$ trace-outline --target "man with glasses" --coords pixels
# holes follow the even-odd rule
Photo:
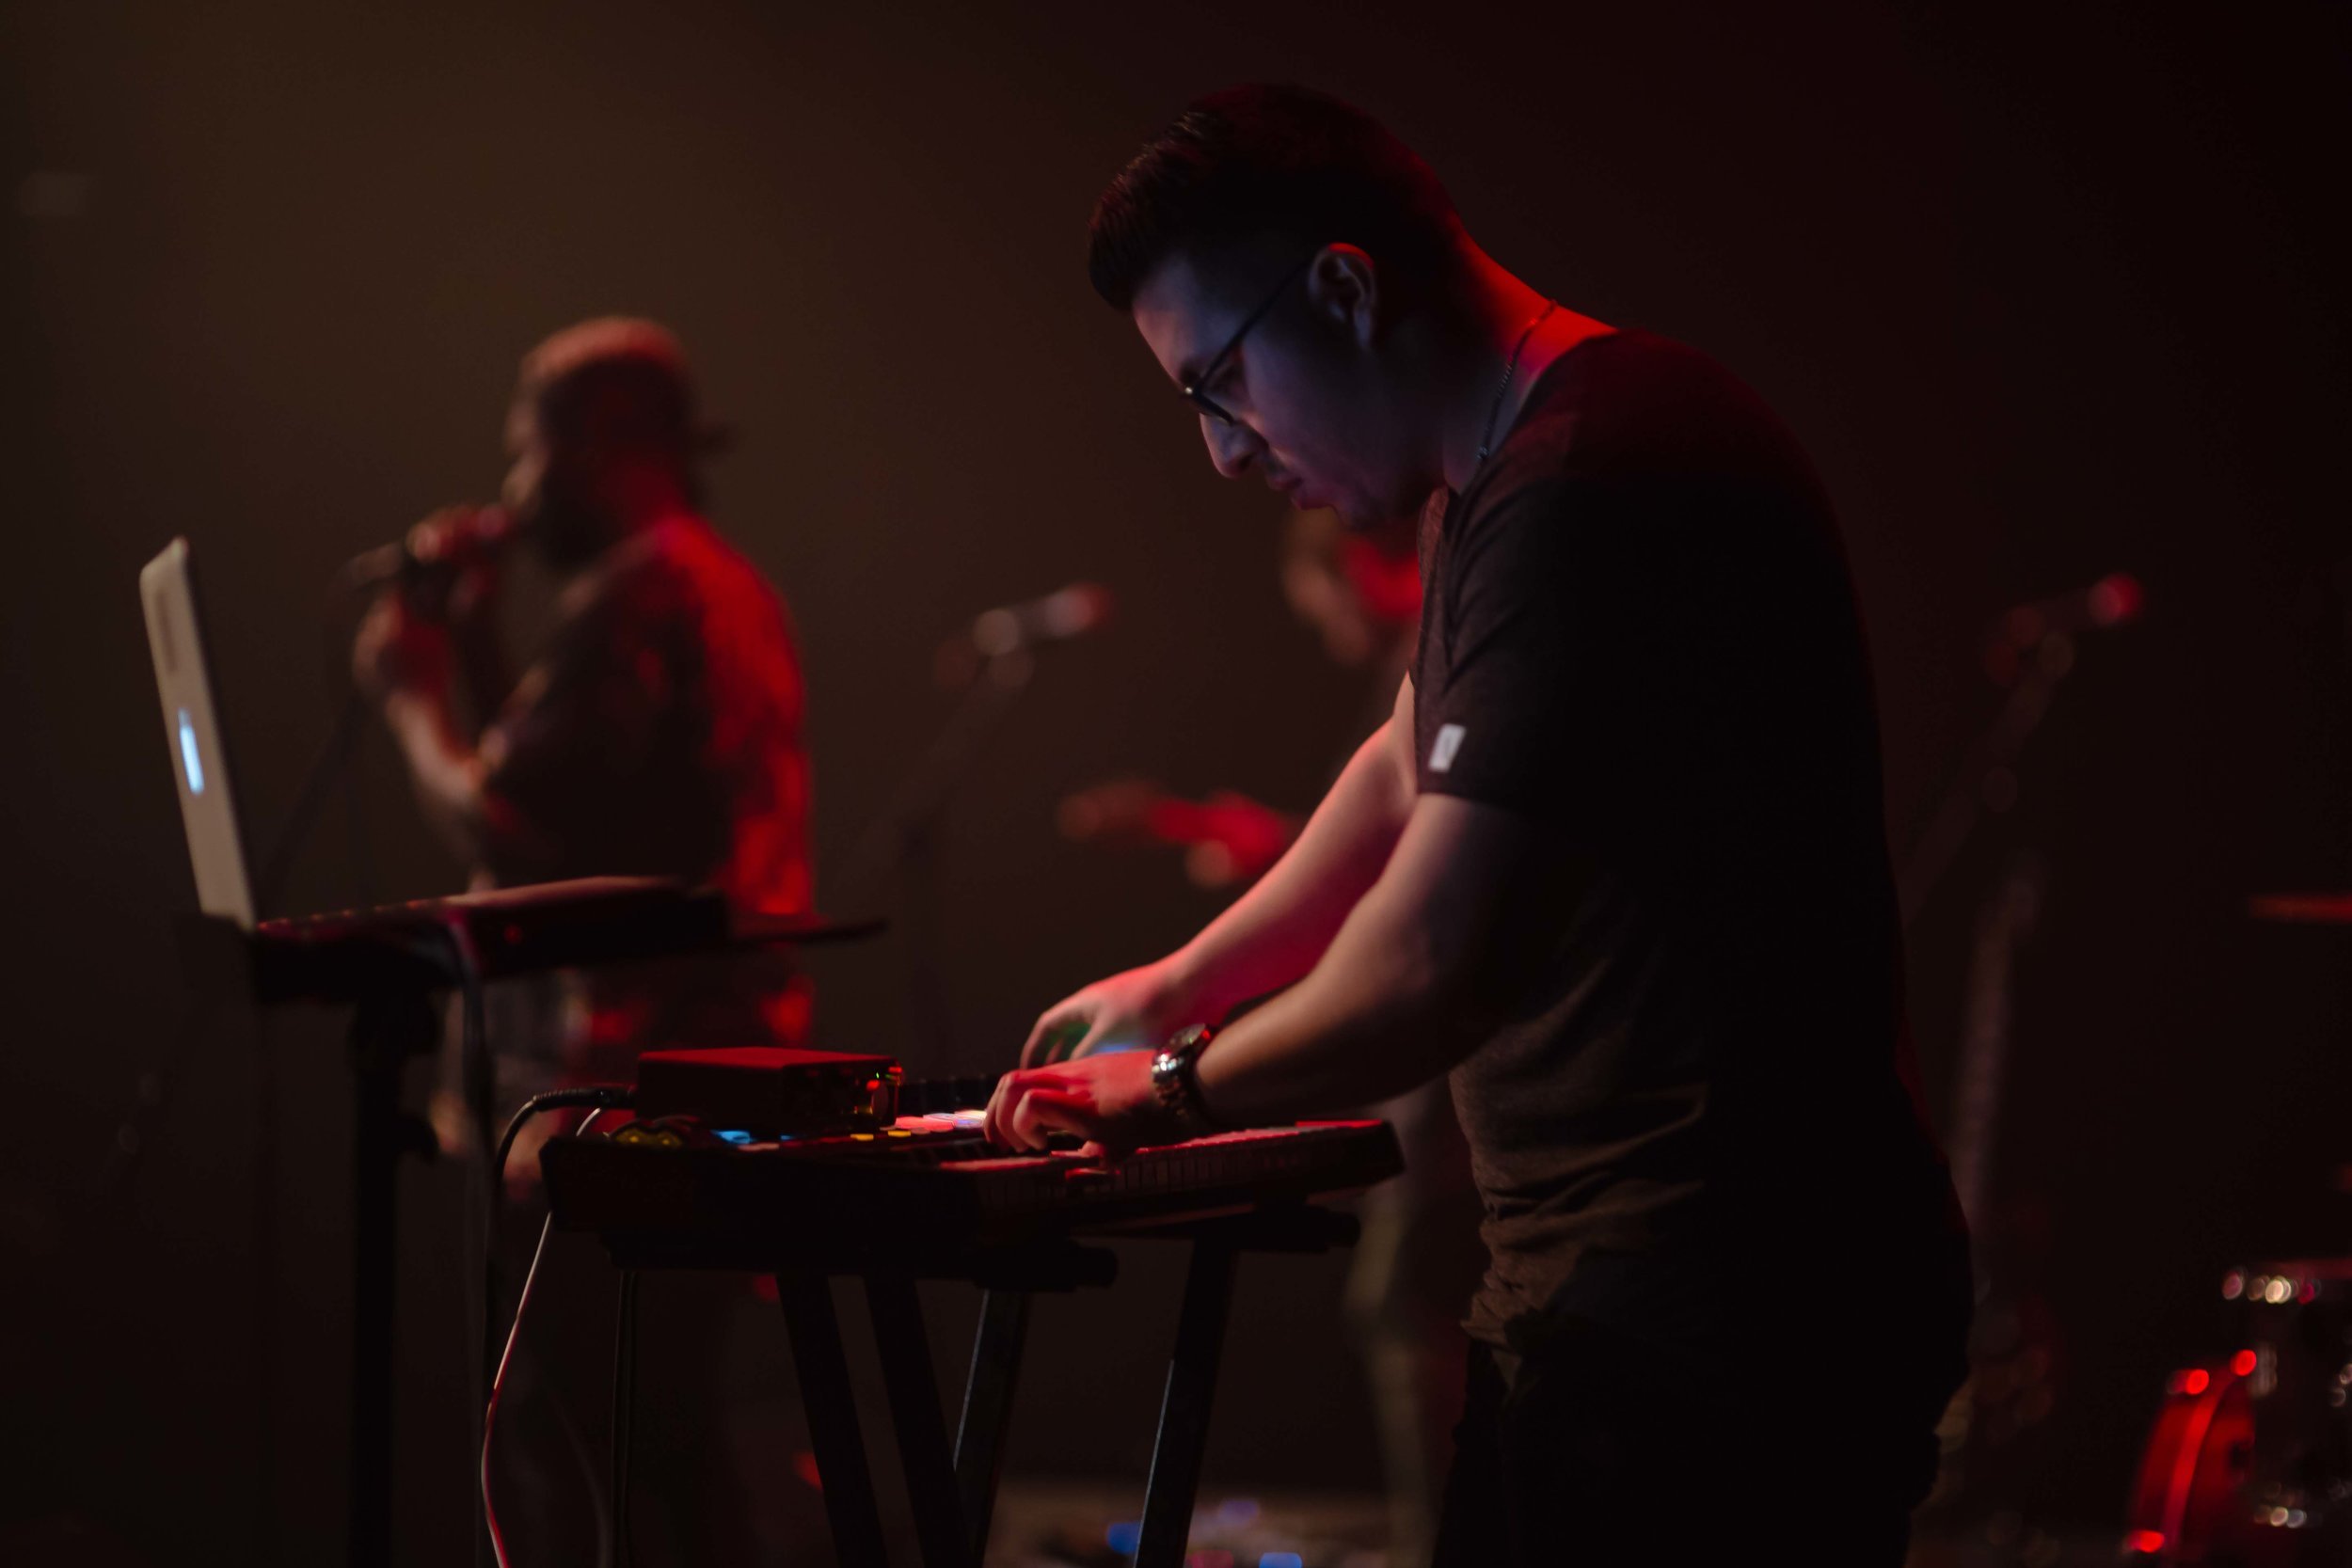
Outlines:
[[[1359,110],[1298,87],[1238,87],[1196,103],[1113,181],[1092,218],[1089,271],[1194,407],[1215,467],[1366,523],[1442,494],[1422,543],[1426,603],[1418,650],[1388,724],[1359,750],[1281,863],[1181,950],[1048,1008],[990,1108],[993,1135],[1020,1148],[1069,1131],[1113,1148],[1334,1112],[1449,1073],[1485,1207],[1489,1271],[1468,1313],[1475,1351],[1437,1556],[1441,1564],[1710,1562],[1788,1546],[1817,1561],[1897,1564],[1936,1462],[1932,1427],[1962,1375],[1968,1267],[1947,1174],[1920,1117],[1902,1019],[1901,951],[1884,839],[1875,712],[1859,623],[1830,506],[1797,443],[1748,388],[1692,350],[1560,309],[1474,245],[1431,170]],[[1213,1034],[1238,1004],[1278,992]]]

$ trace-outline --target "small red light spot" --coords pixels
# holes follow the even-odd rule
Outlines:
[[[503,934],[506,943],[510,945],[517,945],[523,941],[523,932],[519,924],[510,923],[505,927]]]
[[[2201,1369],[2188,1371],[2182,1380],[2183,1392],[2192,1397],[2202,1395],[2208,1388],[2211,1381],[2209,1373]]]
[[[2128,573],[2115,573],[2102,579],[2091,588],[2088,606],[2094,625],[2104,627],[2123,624],[2137,618],[2145,605],[2145,592],[2139,581]]]
[[[2164,1548],[2167,1539],[2163,1532],[2151,1529],[2144,1529],[2134,1532],[2128,1539],[2127,1548],[2134,1553],[2152,1556],[2161,1552]]]
[[[821,1491],[821,1481],[816,1457],[812,1451],[802,1450],[795,1453],[792,1464],[795,1473],[810,1488]]]
[[[2233,1374],[2239,1377],[2251,1376],[2258,1364],[2258,1357],[2251,1349],[2239,1351],[2232,1359],[2231,1370]]]
[[[2296,1289],[2296,1298],[2299,1303],[2308,1303],[2315,1299],[2317,1293],[2316,1281],[2307,1278],[2298,1282]]]

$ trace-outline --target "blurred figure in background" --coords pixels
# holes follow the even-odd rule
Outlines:
[[[361,682],[379,693],[425,813],[485,885],[508,885],[604,874],[664,875],[719,887],[740,908],[799,913],[812,902],[801,675],[783,605],[767,581],[702,517],[697,463],[706,444],[682,351],[660,326],[609,317],[555,334],[526,358],[507,425],[512,465],[500,509],[451,508],[417,526],[410,554],[443,567],[379,599],[362,628],[356,658]],[[637,1050],[656,1045],[795,1040],[805,1032],[809,996],[781,954],[679,959],[597,972],[587,983],[588,1019],[566,1065],[584,1077],[627,1071]],[[543,652],[518,682],[510,682],[495,623],[501,548],[509,540],[529,546],[559,580],[559,616]]]
[[[506,425],[512,463],[499,508],[450,508],[412,530],[408,554],[423,565],[373,606],[354,650],[357,678],[380,698],[424,812],[485,886],[612,874],[660,875],[720,888],[739,908],[795,913],[810,908],[809,771],[802,736],[803,684],[785,610],[775,591],[704,518],[698,466],[709,443],[679,343],[654,323],[608,317],[561,330],[526,356]],[[633,1080],[635,1055],[648,1048],[799,1043],[808,1026],[809,989],[780,950],[614,966],[551,987],[515,988],[496,1001],[488,1036],[500,1054],[499,1115],[554,1081]],[[670,1275],[647,1283],[642,1307],[647,1370],[637,1494],[647,1560],[733,1561],[751,1550],[750,1510],[726,1440],[727,1325],[748,1295],[732,1277]],[[524,1561],[589,1561],[589,1519],[572,1450],[601,1451],[564,1411],[601,1412],[611,1346],[612,1291],[601,1254],[554,1239],[533,1364],[519,1369],[501,1431],[519,1469],[507,1526]],[[527,673],[511,682],[497,626],[501,557],[508,543],[525,546],[556,578],[556,622]],[[561,1119],[541,1116],[508,1167],[510,1192],[535,1207],[535,1148]],[[466,1116],[444,1092],[435,1114],[445,1143],[463,1143]],[[506,1236],[526,1249],[539,1227],[517,1217]]]
[[[1390,1561],[1398,1568],[1427,1562],[1461,1398],[1467,1340],[1459,1323],[1485,1269],[1479,1201],[1448,1085],[1438,1079],[1375,1108],[1395,1128],[1406,1158],[1405,1173],[1367,1194],[1346,1288],[1346,1311],[1372,1392],[1390,1508]],[[1336,664],[1366,673],[1366,701],[1327,775],[1327,784],[1387,718],[1414,652],[1422,598],[1418,544],[1423,518],[1408,516],[1355,531],[1327,507],[1289,514],[1279,572],[1286,600]],[[1296,838],[1307,818],[1225,789],[1197,802],[1170,796],[1153,783],[1131,778],[1073,794],[1060,807],[1060,828],[1071,839],[1182,845],[1188,879],[1209,889],[1245,886],[1268,869]]]
[[[1316,633],[1334,664],[1367,673],[1366,701],[1329,775],[1385,720],[1412,653],[1421,606],[1416,518],[1398,519],[1366,531],[1352,531],[1328,508],[1290,513],[1279,568],[1284,596],[1298,619]],[[1130,778],[1093,786],[1066,797],[1057,814],[1061,832],[1072,840],[1176,845],[1185,849],[1185,873],[1198,887],[1215,889],[1247,884],[1270,867],[1305,826],[1305,815],[1267,805],[1233,790],[1216,790],[1199,802],[1176,797],[1152,781]]]

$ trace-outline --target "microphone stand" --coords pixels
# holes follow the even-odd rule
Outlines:
[[[419,993],[361,1000],[350,1025],[357,1068],[354,1326],[351,1558],[356,1566],[378,1560],[389,1548],[390,1382],[382,1357],[392,1334],[390,1312],[395,1263],[389,1250],[398,1165],[404,1153],[431,1161],[438,1148],[428,1127],[401,1108],[401,1080],[406,1060],[438,1049],[442,1016]],[[292,803],[251,884],[256,915],[266,917],[277,909],[294,863],[339,782],[349,772],[375,707],[367,693],[355,682],[347,683],[331,725],[307,765]],[[482,983],[468,965],[462,991],[460,1076],[470,1130],[486,1158],[496,1145],[495,1075],[483,1007]],[[497,1273],[501,1193],[492,1185],[482,1194],[485,1270]],[[275,1171],[274,1107],[265,1094],[256,1158],[267,1185]],[[274,1227],[264,1213],[257,1248],[264,1271],[274,1252]],[[273,1437],[264,1394],[264,1437]],[[359,829],[354,796],[355,847]]]
[[[254,879],[252,890],[256,912],[264,915],[275,909],[294,859],[357,749],[371,709],[366,696],[355,686],[345,694],[330,729],[308,764],[294,800]]]
[[[936,1063],[952,1062],[953,1027],[946,991],[940,908],[941,825],[946,810],[982,747],[1030,684],[1036,664],[1027,649],[1018,646],[987,657],[943,726],[856,841],[844,863],[844,882],[853,888],[864,872],[896,872],[906,935],[907,992],[917,1040],[934,1050]]]
[[[2015,802],[2019,785],[2014,767],[2024,746],[2046,716],[2061,682],[2074,667],[2074,644],[2063,632],[2046,636],[2034,651],[1999,711],[1965,752],[1955,777],[1926,829],[1902,865],[1898,880],[1902,925],[1910,927],[1959,856],[1987,811],[1999,815]]]

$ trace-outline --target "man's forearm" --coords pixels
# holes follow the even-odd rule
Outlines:
[[[1170,967],[1202,1016],[1220,1017],[1234,1005],[1289,985],[1313,967],[1361,896],[1376,881],[1411,810],[1410,784],[1399,765],[1397,743],[1386,725],[1359,749],[1296,840],[1262,879],[1169,959]]]
[[[1357,903],[1310,974],[1219,1035],[1200,1060],[1200,1082],[1209,1111],[1220,1120],[1248,1126],[1329,1114],[1391,1097],[1440,1074],[1478,1044],[1544,959],[1542,906],[1574,885],[1575,868],[1549,852],[1526,821],[1504,810],[1439,796],[1422,800],[1376,885]]]
[[[453,850],[470,863],[480,861],[482,822],[481,767],[475,751],[459,736],[446,697],[413,689],[396,689],[386,698],[386,721],[404,752],[422,812]]]
[[[1220,1123],[1260,1125],[1325,1115],[1390,1098],[1442,1073],[1476,1041],[1476,1022],[1459,1001],[1461,963],[1446,964],[1404,911],[1376,889],[1355,909],[1307,977],[1220,1034],[1200,1061],[1202,1098]]]

